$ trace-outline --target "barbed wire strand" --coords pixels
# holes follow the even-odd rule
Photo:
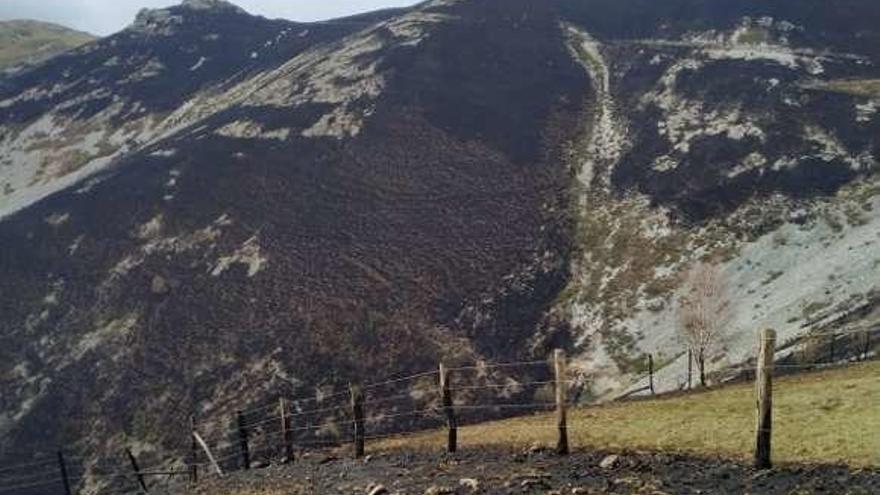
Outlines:
[[[418,400],[412,397],[412,391],[408,392],[390,396],[386,396],[381,398],[374,398],[366,396],[363,403],[365,407],[371,405],[380,404],[408,398],[411,399]]]
[[[295,406],[301,403],[322,402],[328,401],[331,399],[343,396],[348,396],[350,392],[339,392],[327,396],[323,396],[319,398],[286,398],[284,399]],[[237,411],[233,410],[226,413],[221,413],[221,418],[202,420],[196,422],[196,426],[203,426],[211,424],[215,424],[221,422],[231,422],[235,420],[237,415]],[[275,403],[247,410],[241,410],[244,415],[252,414],[256,412],[269,409],[273,407],[277,407],[279,404]],[[310,411],[305,411],[304,414]]]
[[[42,486],[46,486],[52,484],[57,484],[61,485],[63,483],[62,479],[60,477],[50,480],[43,480],[38,482],[21,484],[17,485],[7,486],[0,487],[0,493],[7,493],[27,488],[34,488]]]
[[[33,481],[36,479],[44,478],[47,476],[57,476],[60,470],[56,467],[55,469],[33,473],[26,474],[22,473],[13,477],[0,477],[0,487],[8,483],[19,483]]]
[[[289,401],[295,404],[302,403],[323,402],[328,401],[335,398],[350,395],[350,391],[345,391],[341,392],[337,392],[330,395],[318,397],[301,398],[289,399]]]
[[[518,382],[506,384],[477,385],[469,386],[450,387],[450,391],[460,391],[471,390],[509,388],[525,387],[535,385],[545,385],[558,383],[554,380],[548,380],[544,381],[540,381]],[[560,380],[560,383],[574,383],[574,380]]]
[[[331,407],[314,409],[310,410],[294,412],[285,415],[286,418],[290,418],[299,417],[311,414],[341,410],[346,410],[345,406],[340,405]],[[246,422],[242,425],[246,428],[249,428],[274,421],[280,421],[280,415],[277,415],[261,420]],[[219,422],[235,423],[236,428],[230,431],[237,431],[237,422],[233,421],[236,417],[232,416],[228,418],[220,418],[213,420],[204,421],[197,424],[199,426],[203,426],[209,424],[215,424]],[[348,395],[348,393],[344,393],[344,395]]]
[[[398,413],[386,414],[379,415],[365,419],[364,421],[368,423],[374,423],[388,420],[389,419],[423,414],[440,412],[443,408],[437,407],[429,408]]]
[[[18,469],[52,463],[57,463],[57,458],[52,458],[41,461],[38,461],[23,463],[7,466],[0,468],[0,473],[4,472],[13,471]],[[67,456],[64,457],[67,459]]]
[[[411,381],[423,377],[435,375],[439,373],[438,369],[432,371],[428,371],[407,376],[388,380],[381,382],[368,384],[361,387],[364,391],[373,389],[391,384],[395,384],[407,381]]]
[[[464,371],[469,370],[492,369],[525,366],[533,366],[541,364],[547,365],[548,361],[546,360],[525,361],[505,363],[487,364],[480,364],[469,366],[451,367],[446,371]]]
[[[467,410],[492,409],[521,409],[547,407],[556,407],[556,402],[540,402],[538,403],[516,404],[506,403],[508,404],[498,404],[484,405],[470,404],[454,405],[454,409]]]

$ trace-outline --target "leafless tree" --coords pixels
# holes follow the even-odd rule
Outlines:
[[[693,354],[698,368],[701,387],[706,385],[706,361],[719,343],[730,318],[730,301],[724,277],[719,267],[710,263],[700,262],[691,267],[686,274],[685,285],[687,293],[680,301],[678,314],[680,323],[679,330],[686,343]]]

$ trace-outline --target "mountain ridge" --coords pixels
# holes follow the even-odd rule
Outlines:
[[[645,2],[493,0],[484,2],[443,0],[355,18],[357,22],[296,24],[223,10],[164,9],[160,17],[0,82],[1,188],[12,189],[0,203],[0,313],[3,327],[0,376],[11,392],[0,405],[1,454],[28,445],[47,450],[66,439],[91,457],[131,442],[156,455],[172,452],[171,438],[188,428],[188,415],[222,419],[241,400],[260,403],[279,394],[320,397],[364,376],[424,371],[424,362],[541,359],[555,346],[569,350],[581,398],[605,397],[637,381],[645,354],[652,353],[674,388],[682,366],[676,307],[686,292],[680,274],[699,259],[717,260],[737,304],[729,335],[716,351],[716,373],[749,359],[755,327],[774,326],[783,340],[803,334],[803,325],[876,304],[877,261],[870,251],[880,226],[876,169],[878,118],[870,82],[878,77],[878,54],[851,41],[878,35],[863,24],[876,7],[866,0],[849,2],[863,11],[853,33],[839,33],[833,8],[817,1],[801,11],[784,2],[727,4],[690,0],[647,6]],[[59,430],[43,427],[59,408],[78,420]],[[513,398],[531,398],[537,391],[524,387]]]

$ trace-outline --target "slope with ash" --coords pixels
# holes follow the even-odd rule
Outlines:
[[[273,67],[311,46],[339,38],[374,21],[372,17],[356,18],[330,24],[306,25],[251,16],[236,7],[185,1],[181,6],[157,10],[143,10],[132,25],[116,34],[88,44],[0,81],[0,216],[4,216],[107,168],[117,159],[179,131],[184,125],[174,114],[200,91],[210,86],[235,84],[268,67]]]
[[[114,452],[126,441],[144,453],[173,452],[192,412],[203,418],[221,418],[243,403],[255,403],[282,393],[305,396],[364,377],[422,370],[443,356],[453,360],[526,355],[536,325],[566,279],[569,225],[565,211],[569,175],[559,152],[574,133],[588,79],[568,53],[552,5],[500,2],[433,2],[371,22],[344,36],[301,49],[274,64],[257,60],[184,87],[163,75],[116,85],[119,97],[154,115],[168,115],[152,140],[120,153],[105,171],[5,218],[0,229],[4,347],[4,449],[48,448],[66,440],[88,454]],[[164,66],[188,73],[181,59],[162,54],[225,23],[246,26],[241,13],[199,12],[194,28],[148,33],[147,52]],[[128,30],[112,45],[64,58],[72,77],[146,35]],[[38,101],[16,100],[9,115],[33,118],[62,96],[42,95]],[[103,110],[94,102],[54,111],[78,122],[88,122]],[[60,409],[70,419],[60,428],[45,427]],[[186,11],[181,7],[153,15],[165,19]],[[94,490],[99,480],[86,477]]]
[[[595,394],[605,395],[635,379],[634,389],[643,386],[647,352],[666,367],[662,388],[681,387],[686,375],[686,351],[679,333],[678,307],[687,294],[681,275],[694,262],[707,259],[721,267],[729,302],[723,337],[713,344],[713,371],[723,376],[725,368],[754,355],[754,334],[759,328],[775,327],[785,339],[795,339],[807,329],[853,323],[842,318],[855,311],[866,314],[878,304],[879,265],[873,251],[878,228],[877,168],[880,152],[877,80],[880,76],[878,44],[864,43],[880,35],[871,22],[880,14],[873,3],[854,1],[843,5],[820,2],[713,2],[682,0],[647,6],[646,2],[563,2],[572,53],[593,77],[596,100],[574,153],[580,156],[581,197],[577,255],[572,267],[572,282],[560,296],[557,310],[571,323],[585,382]]]
[[[140,455],[175,458],[191,414],[220,423],[240,405],[264,403],[281,393],[318,399],[358,379],[425,370],[430,363],[543,358],[554,345],[571,350],[583,397],[607,395],[637,378],[645,352],[667,367],[657,387],[676,388],[684,348],[676,339],[676,306],[686,292],[678,275],[697,259],[717,259],[730,284],[736,315],[712,362],[720,368],[749,358],[754,326],[775,326],[784,338],[795,338],[808,325],[876,304],[880,266],[872,252],[879,226],[877,57],[874,3],[848,0],[849,14],[825,2],[772,2],[447,0],[326,23],[298,24],[252,17],[225,2],[188,0],[181,6],[143,13],[129,29],[0,82],[0,169],[7,193],[0,202],[0,319],[2,323],[0,453],[70,442],[89,459],[131,443]],[[99,490],[94,464],[85,464],[87,488]],[[511,400],[532,399],[536,391],[522,387]]]

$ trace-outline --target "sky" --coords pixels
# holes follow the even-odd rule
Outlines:
[[[143,7],[156,8],[177,4],[180,0],[0,0],[0,20],[17,19],[33,19],[61,24],[65,26],[103,36],[120,30],[133,21],[138,11]],[[250,13],[271,18],[283,18],[296,21],[307,21],[324,20],[383,8],[408,6],[419,2],[415,0],[230,0]]]

